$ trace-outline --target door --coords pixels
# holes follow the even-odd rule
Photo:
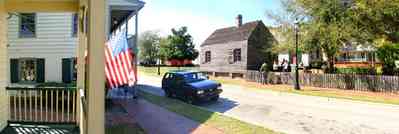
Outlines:
[[[170,81],[173,77],[173,75],[169,73],[165,73],[165,74],[162,80],[162,87],[165,91],[165,89],[169,89],[170,87],[170,83],[171,85]]]
[[[173,87],[176,94],[179,98],[184,98],[185,96],[185,90],[187,90],[183,87],[185,87],[184,77],[180,75],[176,75],[174,81],[171,83],[173,83]]]

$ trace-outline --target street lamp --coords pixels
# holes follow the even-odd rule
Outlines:
[[[296,56],[295,61],[296,65],[295,66],[295,82],[294,86],[295,90],[300,90],[299,77],[299,73],[298,54],[299,49],[298,46],[298,40],[299,34],[298,36],[299,28],[299,22],[297,19],[294,24],[295,24],[294,28],[295,32],[295,46],[296,52],[295,56],[296,54],[295,58]]]

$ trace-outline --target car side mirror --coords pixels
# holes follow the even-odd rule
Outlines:
[[[207,75],[206,78],[209,79],[211,78]]]

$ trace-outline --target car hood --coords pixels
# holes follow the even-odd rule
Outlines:
[[[216,82],[211,80],[204,80],[202,81],[201,81],[189,83],[189,85],[193,87],[198,90],[203,90],[212,89],[216,89],[218,87],[219,83]]]

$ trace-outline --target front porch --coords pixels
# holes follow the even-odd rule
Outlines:
[[[76,125],[40,125],[34,124],[30,125],[16,124],[11,124],[5,128],[0,134],[42,134],[42,133],[49,134],[78,134],[80,133],[79,130]]]
[[[11,134],[51,133],[60,134],[75,134],[79,133],[84,134],[103,134],[107,132],[105,122],[106,118],[105,99],[105,84],[98,83],[105,83],[105,61],[104,46],[109,34],[123,25],[127,25],[128,20],[132,18],[136,26],[131,28],[135,30],[131,36],[133,40],[132,48],[136,44],[138,28],[137,21],[138,12],[145,4],[138,0],[55,0],[0,0],[0,134]],[[77,83],[75,88],[37,88],[36,86],[28,87],[10,87],[10,70],[11,68],[8,53],[8,40],[7,36],[8,26],[8,18],[10,18],[10,14],[21,13],[33,13],[36,12],[45,12],[52,13],[60,12],[77,13],[78,19],[78,29],[77,31],[78,43],[76,52],[77,56]]]

